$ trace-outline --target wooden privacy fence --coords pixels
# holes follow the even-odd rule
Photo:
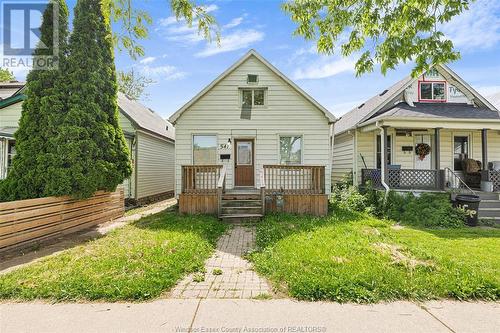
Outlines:
[[[265,188],[267,192],[283,191],[284,193],[295,194],[325,194],[325,166],[306,166],[302,165],[298,166],[290,165],[263,165],[264,174]]]
[[[123,216],[124,210],[124,193],[123,188],[119,187],[116,192],[98,192],[91,198],[83,200],[76,200],[69,197],[49,197],[0,203],[0,252],[14,247],[23,246],[46,239],[57,237],[91,227]]]

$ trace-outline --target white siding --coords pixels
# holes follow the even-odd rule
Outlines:
[[[176,193],[179,194],[181,189],[181,165],[192,165],[192,134],[217,134],[219,144],[226,144],[229,138],[255,138],[255,179],[258,186],[259,173],[264,164],[278,164],[279,140],[279,135],[303,135],[303,165],[326,165],[326,175],[331,175],[330,126],[325,115],[257,59],[252,56],[240,66],[222,80],[206,94],[181,115],[176,124]],[[251,119],[241,119],[239,87],[246,87],[247,74],[259,74],[259,82],[257,87],[267,87],[267,106],[263,108],[254,108],[251,112]],[[233,160],[228,162],[227,184],[228,188],[233,188]],[[331,177],[326,176],[326,192],[330,193]]]
[[[346,174],[352,173],[353,169],[354,144],[354,140],[353,135],[346,133],[340,135],[335,137],[333,150],[332,167],[332,183],[342,181]]]
[[[18,102],[18,103],[13,104],[4,108],[0,109],[0,127],[16,127],[18,126],[22,111],[22,102]]]
[[[126,133],[133,133],[135,132],[135,128],[134,127],[128,118],[120,111],[119,114],[119,124],[122,129],[123,132]]]
[[[174,190],[174,153],[175,149],[174,144],[141,132],[136,132],[137,138],[137,190],[137,199],[138,199]]]

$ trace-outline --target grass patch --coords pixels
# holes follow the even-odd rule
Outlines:
[[[268,216],[258,225],[257,234],[258,251],[249,255],[257,271],[270,279],[277,289],[301,300],[328,300],[344,302],[374,302],[386,300],[423,300],[440,298],[500,300],[500,230],[475,228],[431,229],[411,227],[395,228],[391,222],[374,218],[367,214],[336,209],[328,217],[320,218],[280,215]]]
[[[61,301],[98,300],[114,301],[125,300],[131,301],[151,299],[170,289],[185,275],[203,269],[204,262],[212,253],[217,239],[227,228],[215,218],[207,216],[180,216],[171,212],[163,212],[158,214],[146,217],[132,224],[116,230],[104,237],[47,258],[5,275],[0,276],[0,298],[21,300],[48,299]]]

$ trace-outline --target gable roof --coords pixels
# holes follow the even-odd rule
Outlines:
[[[412,78],[411,76],[407,76],[380,94],[373,97],[344,115],[336,122],[334,129],[336,135],[344,132],[357,126],[357,125],[365,122],[372,117],[376,115],[381,110],[389,106],[388,104],[404,92],[405,89],[418,79],[418,77]],[[437,65],[438,70],[442,71],[453,79],[458,87],[467,91],[475,98],[476,105],[480,107],[489,109],[491,111],[499,111],[488,100],[481,95],[447,66],[445,65]]]
[[[134,127],[156,134],[173,141],[175,140],[175,130],[172,124],[168,122],[152,110],[148,108],[136,101],[129,99],[124,93],[118,92],[118,105],[123,114],[133,123]]]
[[[251,49],[241,58],[220,75],[177,111],[169,118],[169,121],[174,124],[185,111],[195,103],[216,85],[252,56],[256,58],[272,71],[275,74],[289,85],[325,115],[329,122],[335,122],[336,118],[325,108],[281,72],[253,49]]]

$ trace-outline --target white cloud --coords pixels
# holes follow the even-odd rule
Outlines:
[[[500,2],[496,1],[480,0],[470,6],[469,10],[456,17],[442,27],[442,29],[446,36],[451,39],[456,47],[465,50],[470,50],[479,48],[484,49],[492,47],[500,42]]]
[[[169,65],[158,66],[142,65],[137,67],[143,74],[149,77],[159,80],[172,80],[184,78],[186,75],[186,73],[179,70],[177,67]]]
[[[156,57],[155,57],[149,56],[151,57],[147,57],[141,60],[140,61],[141,64],[148,64],[153,63],[156,59]]]
[[[231,21],[223,26],[224,29],[228,29],[233,28],[238,26],[242,23],[244,18],[242,17],[238,17],[231,20]]]
[[[320,79],[334,76],[341,73],[346,72],[354,72],[355,61],[350,59],[343,58],[333,61],[325,61],[323,60],[307,66],[303,68],[299,68],[294,71],[292,75],[293,79],[299,80],[300,79]]]
[[[205,49],[197,53],[196,56],[201,57],[206,57],[214,55],[221,53],[228,52],[248,48],[252,44],[259,41],[263,40],[264,36],[263,32],[252,29],[248,29],[244,30],[239,30],[232,33],[221,36],[220,45],[217,45],[217,43],[211,43],[206,45]]]

